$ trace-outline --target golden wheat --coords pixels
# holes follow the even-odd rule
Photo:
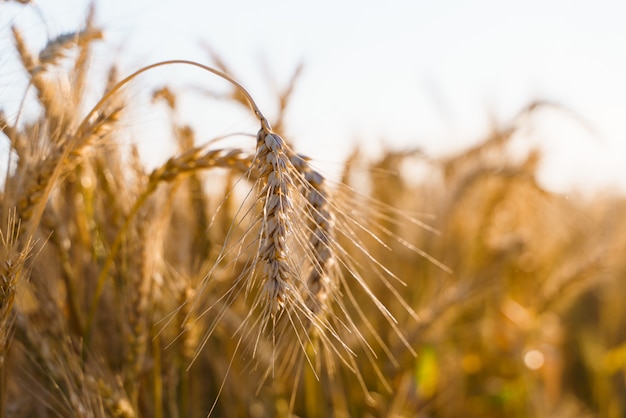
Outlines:
[[[479,417],[618,416],[626,410],[623,383],[626,308],[620,299],[624,292],[624,197],[614,194],[591,200],[544,191],[536,180],[541,155],[533,151],[524,159],[513,159],[507,150],[523,123],[543,107],[531,102],[521,118],[491,132],[481,144],[447,158],[427,158],[411,151],[388,151],[372,162],[356,151],[345,162],[342,180],[335,184],[295,149],[286,129],[284,113],[301,66],[279,96],[272,126],[215,52],[216,70],[198,63],[176,60],[149,65],[121,80],[112,66],[107,80],[96,81],[88,74],[90,46],[100,38],[92,6],[82,30],[52,38],[40,52],[29,51],[26,34],[13,27],[13,44],[28,84],[18,112],[0,112],[0,128],[9,150],[0,206],[0,416],[30,417],[47,416],[179,417],[216,416],[460,416]],[[240,148],[215,149],[213,142],[198,146],[193,126],[183,125],[175,87],[166,85],[151,96],[167,103],[172,121],[171,137],[180,151],[153,170],[146,169],[135,147],[118,142],[126,130],[120,119],[138,103],[127,99],[122,90],[142,73],[164,65],[189,65],[220,76],[234,87],[222,98],[248,107],[260,123],[256,151],[246,135]],[[428,176],[407,180],[400,167],[426,164]],[[103,87],[95,105],[86,93],[88,83]],[[40,110],[27,116],[26,107]]]

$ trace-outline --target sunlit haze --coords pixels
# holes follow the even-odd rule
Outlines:
[[[244,2],[109,0],[96,2],[96,21],[105,31],[105,48],[94,57],[94,66],[108,67],[115,59],[126,74],[156,60],[183,58],[210,64],[206,44],[218,52],[271,118],[276,86],[284,85],[299,63],[305,64],[287,116],[288,130],[298,150],[326,163],[339,165],[343,157],[359,142],[374,151],[385,145],[396,149],[417,148],[438,155],[462,149],[484,136],[492,119],[505,126],[526,105],[537,99],[555,102],[566,108],[532,121],[533,141],[546,151],[541,176],[549,188],[626,187],[626,58],[626,3],[621,1],[529,1],[514,3],[491,0],[474,1],[316,2],[301,3],[284,1]],[[69,0],[62,2],[35,1],[35,9],[7,3],[0,4],[0,45],[7,51],[11,24],[22,28],[33,48],[41,48],[49,38],[81,28],[88,8],[88,1]],[[223,123],[216,130],[255,132],[253,120],[242,113],[232,118],[211,114],[212,108],[188,107],[188,118]],[[217,91],[227,88],[220,79],[188,70],[161,72],[149,79],[152,87],[170,81],[183,85],[177,77],[190,77],[187,84]],[[0,95],[13,94],[10,85],[19,72],[8,70],[0,78]],[[158,159],[168,155],[168,150],[153,138],[146,150]],[[135,122],[152,132],[150,116],[138,116]],[[10,70],[10,58],[2,58],[2,65]]]

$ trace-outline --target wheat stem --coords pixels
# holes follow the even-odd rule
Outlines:
[[[88,122],[105,103],[111,97],[125,85],[140,74],[155,68],[163,66],[180,64],[194,66],[214,74],[224,79],[233,85],[244,95],[255,115],[260,122],[263,129],[268,133],[271,129],[269,122],[264,116],[248,91],[238,82],[226,73],[205,65],[189,60],[168,60],[151,64],[140,69],[131,74],[114,85],[96,104],[85,117],[76,132],[80,132],[86,127]]]

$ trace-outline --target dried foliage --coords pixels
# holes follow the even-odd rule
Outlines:
[[[278,98],[280,113],[274,131],[244,89],[225,73],[229,67],[212,51],[218,70],[207,69],[232,83],[233,94],[221,98],[249,106],[260,122],[255,151],[245,147],[253,142],[245,138],[241,149],[219,149],[196,144],[193,127],[178,124],[176,91],[168,86],[155,90],[154,101],[164,100],[172,116],[172,136],[181,152],[148,173],[134,149],[126,156],[119,145],[124,111],[132,106],[120,89],[143,70],[119,82],[113,67],[97,104],[85,102],[90,46],[103,35],[94,25],[92,11],[83,30],[54,38],[38,54],[32,53],[18,28],[13,28],[14,44],[40,112],[28,121],[0,113],[0,128],[10,150],[0,209],[0,416],[204,417],[233,416],[581,417],[617,417],[626,414],[626,335],[625,280],[626,222],[621,214],[626,202],[622,196],[606,195],[590,201],[544,191],[535,179],[540,155],[533,151],[523,160],[512,158],[507,148],[520,126],[520,118],[494,132],[476,147],[447,158],[429,159],[415,152],[386,152],[373,162],[355,153],[345,163],[341,184],[334,184],[284,140],[284,113],[300,69]],[[415,180],[408,173],[419,164],[427,174]],[[75,81],[72,92],[63,90],[62,76]],[[541,103],[534,103],[525,113],[541,112]]]

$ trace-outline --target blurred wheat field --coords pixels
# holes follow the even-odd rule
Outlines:
[[[620,298],[626,293],[626,229],[624,196],[606,193],[592,198],[548,192],[536,181],[541,155],[512,156],[509,145],[525,121],[523,117],[496,128],[474,148],[443,158],[390,150],[371,160],[356,150],[344,163],[341,181],[336,184],[315,169],[313,162],[291,150],[283,115],[299,69],[278,98],[280,113],[269,122],[260,117],[261,131],[239,136],[243,148],[221,149],[218,142],[203,145],[195,136],[195,127],[179,123],[176,92],[164,84],[153,91],[154,105],[164,105],[171,114],[171,139],[178,151],[156,169],[146,169],[135,147],[127,154],[119,144],[127,126],[123,118],[135,104],[125,96],[115,64],[104,82],[89,76],[91,45],[102,40],[102,31],[93,25],[93,10],[83,30],[51,40],[42,51],[31,51],[19,27],[13,28],[13,42],[28,82],[23,106],[38,108],[36,115],[6,114],[0,101],[1,139],[8,144],[0,210],[0,415],[8,417],[194,417],[215,416],[288,417],[623,417],[626,413],[626,309]],[[249,100],[235,86],[227,101],[249,107]],[[531,103],[522,115],[543,111],[544,103]],[[87,99],[87,90],[100,92],[101,103]],[[212,58],[219,71],[232,73],[218,57]],[[208,74],[206,83],[225,82]]]

